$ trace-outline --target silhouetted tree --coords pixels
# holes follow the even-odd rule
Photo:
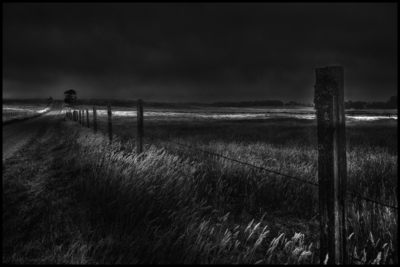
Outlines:
[[[72,89],[68,90],[64,92],[65,97],[64,102],[67,103],[71,104],[72,103],[76,101],[77,97],[76,95],[77,95],[76,91]]]

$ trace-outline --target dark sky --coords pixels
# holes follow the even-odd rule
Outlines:
[[[312,103],[315,79],[315,68],[340,65],[344,67],[346,100],[387,101],[391,95],[397,95],[397,21],[397,3],[197,3],[89,3],[85,4],[73,3],[65,4],[43,3],[3,3],[3,98],[63,98],[63,92],[69,89],[77,90],[78,98],[96,98],[143,99],[147,101],[178,102],[202,102],[264,100],[276,100]]]

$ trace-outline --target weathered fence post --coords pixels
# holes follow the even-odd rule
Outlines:
[[[112,120],[111,115],[112,117],[111,108],[111,103],[109,103],[108,106],[108,129],[109,135],[110,145],[112,142]]]
[[[96,134],[97,130],[97,114],[96,107],[93,106],[93,123],[94,131]]]
[[[138,140],[137,149],[137,154],[139,154],[143,152],[143,114],[142,99],[138,99],[137,110],[137,136]]]
[[[87,127],[90,128],[89,125],[89,113],[88,109],[86,109],[87,121]]]
[[[82,110],[82,120],[81,123],[83,127],[84,125],[85,117],[85,113],[83,109]]]
[[[77,111],[79,112],[79,119],[78,123],[81,124],[82,118],[82,114],[81,110]]]
[[[320,264],[323,264],[328,254],[328,264],[346,264],[348,260],[346,228],[346,223],[347,219],[346,208],[347,174],[346,151],[345,121],[344,102],[344,90],[343,67],[339,66],[333,66],[329,67],[316,69],[316,81],[314,95],[314,101],[316,109],[317,119],[318,149],[318,168],[319,190],[320,230]]]
[[[84,122],[85,118],[84,110],[80,110],[82,111],[82,118],[81,122],[82,126],[84,126]]]
[[[73,113],[73,120],[75,123],[76,119],[76,110],[74,110]]]

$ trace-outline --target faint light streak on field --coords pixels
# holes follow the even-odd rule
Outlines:
[[[159,112],[149,111],[145,113],[145,117],[151,118],[152,117],[166,117],[164,118],[172,117],[170,118],[178,117],[183,118],[222,119],[253,119],[284,118],[288,118],[307,119],[312,120],[316,118],[316,114],[295,114],[274,112],[272,113],[253,113],[231,114],[218,114],[212,113],[212,114],[201,112],[196,113],[194,112]],[[362,116],[351,116],[347,115],[346,118],[348,119],[364,121],[368,121],[384,119],[393,119],[397,120],[397,115],[383,116],[370,116],[366,115]],[[136,111],[112,111],[113,116],[128,117],[136,117],[137,113]],[[107,115],[107,110],[97,110],[98,115]]]
[[[351,119],[357,120],[370,121],[374,120],[389,119],[393,119],[398,120],[397,115],[390,115],[390,117],[386,116],[348,116],[347,114],[346,118]]]
[[[20,112],[33,111],[33,109],[27,108],[3,108],[4,112],[5,111]],[[36,110],[37,113],[43,113],[51,109],[48,107],[40,110]]]

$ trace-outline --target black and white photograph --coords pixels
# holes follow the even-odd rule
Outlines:
[[[150,264],[343,265],[398,265],[398,2],[30,2],[2,2],[2,96],[3,102],[2,211],[3,219],[2,246],[3,264],[77,264],[81,265]]]

